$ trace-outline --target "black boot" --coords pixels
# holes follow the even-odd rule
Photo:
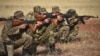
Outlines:
[[[22,52],[22,56],[32,56],[29,54],[29,50],[27,49],[25,49],[23,48]]]
[[[33,44],[29,49],[29,51],[28,51],[31,56],[36,56],[37,54],[37,44]]]
[[[55,50],[55,44],[51,45],[50,46],[50,54],[51,54],[55,55],[56,51]]]

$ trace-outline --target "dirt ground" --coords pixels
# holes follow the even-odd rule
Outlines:
[[[100,32],[84,32],[86,33],[81,32],[80,34],[79,32],[79,35],[81,39],[80,41],[75,41],[63,44],[57,43],[56,45],[57,55],[54,56],[100,56]],[[38,48],[37,56],[51,56],[53,55],[48,55],[47,52],[48,52],[45,47],[46,46],[38,46],[37,50]],[[15,56],[22,56],[20,55],[21,53],[21,48],[17,49],[15,51]],[[0,22],[0,33],[1,33],[3,26],[4,22]]]

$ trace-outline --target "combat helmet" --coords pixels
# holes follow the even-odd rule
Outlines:
[[[57,6],[53,6],[52,9],[52,11],[59,12],[60,10],[61,9]]]
[[[77,16],[76,10],[74,9],[69,9],[66,13],[66,15],[70,16],[74,15]]]
[[[40,11],[40,13],[46,14],[47,13],[46,8],[41,8]]]
[[[34,12],[40,12],[41,6],[34,6],[33,8]]]
[[[14,17],[18,19],[19,18],[23,18],[24,16],[24,15],[23,11],[15,11],[14,13]]]
[[[47,12],[45,8],[41,8],[39,13],[37,17],[36,18],[37,21],[42,21],[46,18],[46,14]]]

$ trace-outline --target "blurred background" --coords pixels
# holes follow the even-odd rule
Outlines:
[[[29,12],[30,11],[32,11],[33,7],[37,5],[39,5],[46,8],[48,12],[49,11],[50,12],[51,11],[51,7],[56,5],[60,7],[61,11],[61,12],[65,13],[67,10],[71,8],[76,9],[76,11],[77,11],[79,15],[95,15],[93,16],[99,15],[100,17],[100,10],[99,12],[100,8],[100,0],[0,0],[0,17],[7,17],[13,15],[13,14],[16,10],[20,10],[24,11],[25,14]]]

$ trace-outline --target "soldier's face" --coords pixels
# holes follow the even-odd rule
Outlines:
[[[77,18],[73,15],[70,17],[75,18]]]
[[[57,18],[60,22],[61,21],[64,19],[59,15],[58,14]]]
[[[42,18],[45,18],[46,16],[46,14],[45,13],[41,13],[38,15]]]

